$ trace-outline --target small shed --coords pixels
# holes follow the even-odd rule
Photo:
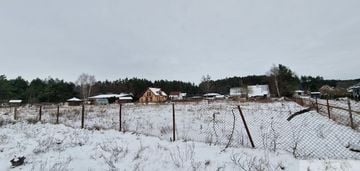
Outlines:
[[[203,95],[204,98],[208,100],[221,99],[225,99],[225,96],[218,93],[207,93]]]
[[[320,98],[321,97],[321,93],[319,92],[311,92],[310,94],[311,98]]]
[[[186,97],[187,93],[183,93],[178,91],[172,91],[174,92],[170,92],[169,98],[172,100],[182,100]]]
[[[131,103],[133,101],[133,97],[131,96],[121,96],[123,97],[119,97],[118,102],[121,103]]]
[[[305,95],[305,91],[301,90],[296,90],[295,92],[294,90],[294,95],[295,97],[304,96]]]
[[[80,99],[75,97],[72,98],[67,100],[68,105],[71,106],[78,106],[82,104],[80,103],[84,102]]]
[[[22,102],[22,100],[9,100],[10,107],[11,106],[20,106]]]

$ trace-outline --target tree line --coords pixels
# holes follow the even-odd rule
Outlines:
[[[190,96],[201,95],[205,93],[214,92],[222,94],[228,94],[231,87],[243,87],[245,88],[249,85],[264,84],[268,84],[270,88],[270,92],[272,96],[292,96],[294,90],[299,89],[307,91],[318,91],[321,86],[327,85],[344,89],[360,81],[360,79],[356,80],[327,80],[319,76],[304,76],[298,77],[289,67],[279,64],[271,67],[268,72],[263,75],[252,75],[244,77],[232,77],[215,80],[211,79],[211,75],[206,75],[201,78],[201,81],[199,85],[189,82],[171,80],[161,80],[151,81],[147,79],[139,78],[126,78],[113,81],[106,80],[97,82],[94,76],[87,74],[81,74],[76,82],[68,82],[63,80],[51,78],[43,79],[38,78],[28,81],[20,77],[13,79],[7,79],[5,75],[0,75],[0,102],[3,103],[11,99],[20,99],[27,103],[33,103],[48,102],[52,103],[63,102],[72,97],[77,97],[86,98],[97,94],[116,93],[132,93],[136,99],[141,97],[148,87],[158,87],[167,93],[174,91],[186,92]]]

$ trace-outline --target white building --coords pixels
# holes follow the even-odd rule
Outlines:
[[[230,88],[230,94],[229,92],[230,97],[240,97],[245,96],[247,95],[247,91],[246,88],[236,87],[232,87],[234,88]]]
[[[249,98],[254,97],[270,97],[270,95],[269,86],[267,85],[252,85],[247,87],[248,91],[248,96]]]
[[[187,95],[187,93],[177,92],[170,92],[169,98],[172,100],[183,100]]]

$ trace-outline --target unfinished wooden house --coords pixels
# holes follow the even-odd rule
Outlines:
[[[148,88],[141,98],[139,100],[140,103],[158,103],[167,101],[167,94],[164,92],[159,88]]]

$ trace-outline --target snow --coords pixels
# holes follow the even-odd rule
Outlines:
[[[155,170],[191,170],[193,162],[187,161],[187,164],[168,164],[174,163],[165,151],[161,151],[151,143],[159,143],[175,152],[178,148],[185,151],[195,144],[196,154],[193,159],[202,163],[202,168],[206,160],[210,160],[211,168],[207,165],[201,170],[214,170],[226,164],[226,170],[237,170],[230,159],[232,155],[220,153],[228,143],[231,131],[235,122],[234,134],[228,150],[234,153],[249,153],[260,158],[267,158],[265,154],[272,150],[271,155],[275,155],[274,160],[278,158],[285,159],[284,163],[296,161],[297,165],[306,165],[312,168],[328,165],[323,159],[332,163],[332,161],[342,163],[341,159],[347,164],[353,165],[352,160],[360,161],[360,154],[350,150],[348,145],[356,146],[360,145],[360,133],[346,126],[340,125],[324,116],[312,111],[295,117],[290,122],[286,120],[291,114],[304,108],[293,102],[279,101],[268,103],[258,103],[252,102],[242,103],[226,101],[214,102],[203,101],[196,103],[175,103],[176,123],[176,136],[177,142],[171,144],[172,130],[172,104],[123,104],[122,109],[122,130],[128,132],[124,134],[117,131],[119,127],[119,105],[91,106],[86,106],[85,113],[85,130],[80,130],[80,113],[81,107],[60,107],[60,123],[65,125],[38,124],[32,125],[22,123],[22,121],[34,122],[38,114],[37,108],[28,106],[18,108],[18,123],[14,125],[6,123],[14,123],[12,112],[8,108],[0,110],[0,122],[4,125],[0,130],[0,137],[4,136],[4,141],[0,140],[0,151],[6,147],[3,142],[23,142],[25,132],[34,132],[32,136],[25,135],[26,138],[33,137],[33,141],[41,143],[45,146],[40,148],[30,147],[37,152],[46,151],[55,147],[48,147],[50,137],[52,145],[62,149],[71,148],[49,159],[49,163],[54,163],[59,156],[65,162],[69,160],[69,154],[84,150],[84,154],[75,154],[70,159],[85,163],[90,162],[89,167],[96,166],[98,160],[111,157],[111,154],[96,154],[96,160],[88,159],[89,154],[93,156],[94,146],[101,148],[94,151],[118,146],[111,143],[118,143],[142,144],[152,149],[150,156],[143,158],[151,161],[141,162],[140,166]],[[250,145],[236,107],[240,104],[255,144],[256,149],[249,149]],[[42,121],[46,123],[55,123],[56,107],[44,106]],[[6,161],[0,154],[0,166],[7,163],[14,155],[26,155],[33,153],[7,153]],[[138,163],[134,163],[130,160],[126,159],[129,165],[119,164],[118,166],[134,169]],[[62,144],[69,141],[80,145],[76,149],[74,144],[68,144],[64,147],[58,147],[57,144]],[[153,166],[152,162],[167,163],[162,166]],[[111,135],[109,142],[99,135]],[[293,152],[298,159],[311,160],[304,162],[293,159]],[[106,143],[109,145],[99,147],[95,143]],[[24,140],[27,145],[19,145],[21,148],[33,144]],[[112,138],[122,139],[120,143]],[[297,144],[297,150],[293,150],[295,143]],[[158,160],[148,159],[153,156]],[[69,140],[64,137],[69,137],[75,140]],[[246,156],[240,158],[246,161]],[[14,147],[18,143],[11,143]],[[41,155],[37,157],[51,157]],[[104,170],[103,167],[95,170]],[[220,154],[221,160],[216,156]],[[50,135],[45,135],[47,130]],[[10,141],[7,137],[13,137]],[[269,162],[275,165],[278,163]],[[157,156],[161,154],[165,157]]]
[[[119,97],[119,100],[133,100],[133,98],[131,97]]]
[[[102,94],[90,97],[88,98],[91,99],[102,99],[111,98],[113,97],[118,98],[128,96],[131,94],[121,93],[119,94]]]
[[[9,103],[22,103],[22,100],[9,100]]]
[[[167,94],[159,88],[149,88],[151,92],[152,91],[156,96],[167,96]]]
[[[76,129],[62,125],[42,124],[28,124],[24,122],[18,122],[20,123],[5,125],[0,128],[0,170],[15,170],[13,171],[41,170],[148,170],[242,170],[242,168],[251,168],[252,170],[259,166],[265,170],[293,170],[305,170],[308,168],[319,170],[323,170],[329,166],[335,169],[345,168],[348,170],[356,170],[360,165],[359,161],[348,160],[344,161],[321,160],[312,160],[308,161],[295,159],[288,153],[281,151],[275,153],[258,149],[240,148],[229,148],[224,151],[222,147],[195,142],[185,142],[181,141],[171,142],[165,141],[155,137],[150,137],[138,134],[127,133],[123,133],[113,130],[99,131],[80,129]],[[10,160],[15,156],[26,156],[25,164],[19,167],[11,168]]]
[[[74,97],[73,98],[66,100],[69,102],[81,102],[82,100],[78,98]]]

